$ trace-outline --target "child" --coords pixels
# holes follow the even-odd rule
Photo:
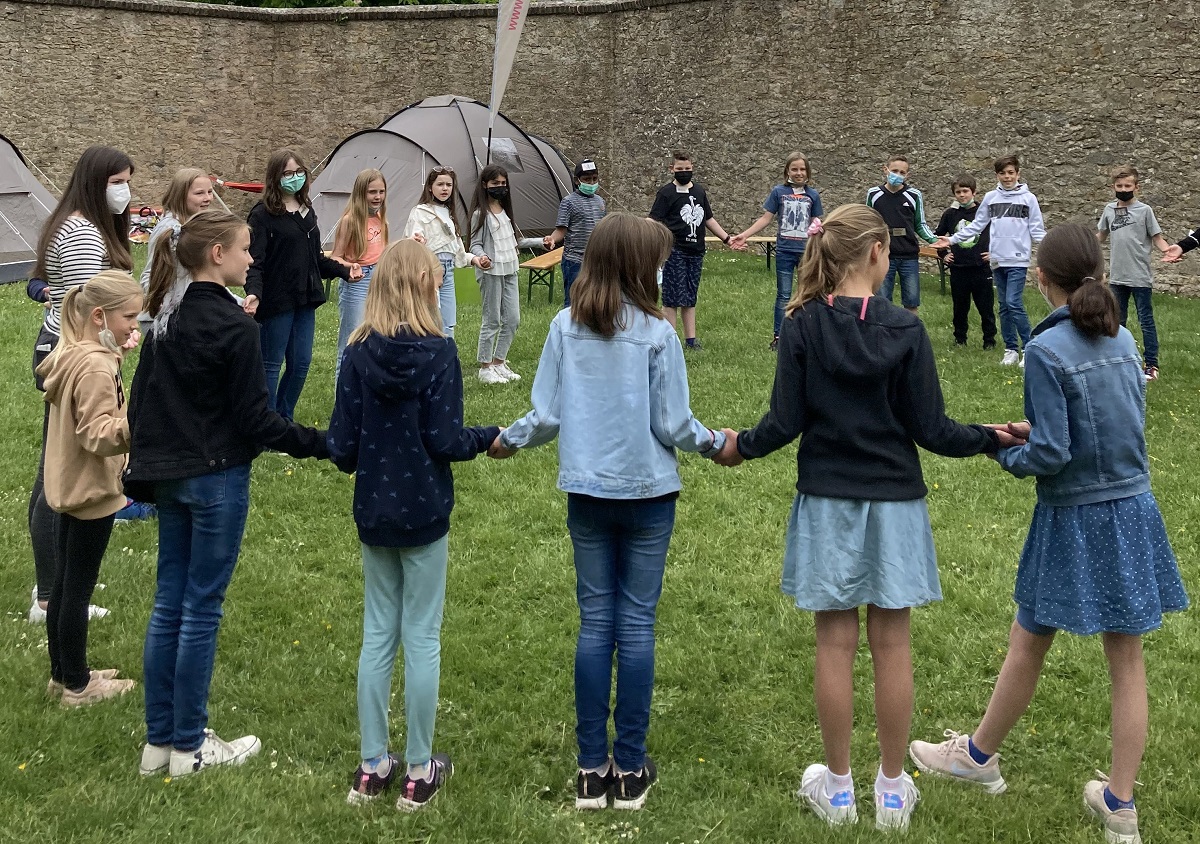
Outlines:
[[[1144,349],[1144,375],[1149,382],[1159,378],[1158,358],[1159,346],[1152,306],[1152,275],[1150,263],[1151,243],[1166,255],[1170,249],[1151,207],[1137,199],[1138,187],[1138,171],[1130,164],[1114,172],[1112,179],[1115,201],[1106,205],[1098,224],[1097,236],[1102,243],[1111,235],[1109,285],[1116,299],[1122,326],[1127,322],[1129,298],[1133,297],[1142,333]]]
[[[567,524],[573,543],[580,625],[575,660],[576,737],[579,744],[576,809],[604,809],[611,791],[614,809],[641,809],[658,772],[646,749],[654,671],[654,625],[680,484],[675,448],[714,456],[724,443],[724,436],[699,424],[690,410],[685,366],[679,340],[657,304],[656,271],[671,251],[673,236],[662,224],[620,212],[598,222],[590,240],[571,306],[553,319],[532,388],[532,411],[501,433],[489,454],[500,458],[559,437],[559,488],[568,494]],[[614,649],[617,667],[616,703],[612,718],[616,736],[609,756],[607,732]]]
[[[672,174],[674,182],[658,189],[649,217],[666,225],[674,235],[675,244],[663,268],[662,300],[668,322],[675,327],[677,316],[682,315],[686,348],[695,352],[703,348],[696,336],[696,306],[705,250],[704,228],[711,231],[727,245],[731,243],[731,237],[715,219],[704,186],[693,182],[694,165],[688,153],[676,149],[673,155]]]
[[[248,218],[252,234],[252,261],[245,285],[246,297],[243,308],[258,321],[270,408],[288,420],[292,418],[311,364],[316,309],[327,300],[322,278],[338,278],[348,282],[361,279],[361,268],[323,256],[318,222],[308,194],[308,172],[297,154],[287,148],[275,151],[268,160],[262,200],[253,207]]]
[[[914,741],[909,751],[920,770],[978,784],[993,795],[1006,791],[996,752],[1031,702],[1047,654],[1059,629],[1084,636],[1101,633],[1112,682],[1113,752],[1111,776],[1088,782],[1084,790],[1084,805],[1105,825],[1107,842],[1141,842],[1133,793],[1147,734],[1147,696],[1141,636],[1161,626],[1162,613],[1186,609],[1188,602],[1149,479],[1150,468],[1144,434],[1145,384],[1133,336],[1118,323],[1118,307],[1103,282],[1103,255],[1095,238],[1083,224],[1063,224],[1048,233],[1039,252],[1036,283],[1054,311],[1036,328],[1026,352],[1025,409],[1030,421],[1010,428],[1029,442],[999,452],[998,463],[1017,477],[1036,476],[1038,500],[1017,572],[1014,596],[1017,608],[1006,657],[983,720],[971,736],[947,731],[950,740],[937,744]]]
[[[865,605],[867,634],[874,666],[876,714],[881,763],[875,782],[876,827],[906,829],[920,795],[903,767],[913,704],[913,682],[909,629],[911,608],[942,599],[917,445],[952,458],[995,453],[1001,443],[1015,439],[982,426],[964,426],[946,417],[930,340],[918,318],[874,296],[889,270],[889,228],[878,213],[861,205],[845,205],[811,226],[806,254],[782,330],[770,410],[753,430],[727,433],[731,442],[716,460],[727,465],[769,454],[799,437],[797,493],[787,531],[782,587],[799,608],[815,612],[816,642],[815,692],[826,762],[806,768],[798,794],[817,815],[832,825],[857,821],[850,765],[854,663],[859,634],[859,608]]]
[[[348,803],[368,802],[381,795],[397,777],[401,761],[388,753],[388,703],[397,648],[404,644],[405,722],[408,736],[398,809],[415,812],[429,802],[454,770],[448,755],[432,753],[440,668],[440,635],[446,586],[448,533],[453,500],[452,461],[470,460],[487,449],[500,430],[496,426],[463,428],[463,390],[461,368],[453,340],[442,335],[437,290],[444,268],[429,250],[416,242],[402,241],[388,247],[380,260],[362,324],[351,336],[328,433],[330,457],[343,472],[356,473],[353,512],[361,543],[365,584],[363,642],[359,664],[358,697],[362,762],[353,775]]]
[[[1041,242],[1046,233],[1038,200],[1020,180],[1020,164],[1016,155],[1006,155],[995,160],[994,169],[998,178],[998,187],[986,194],[976,213],[973,221],[953,235],[940,237],[934,245],[940,250],[976,238],[990,222],[989,259],[999,300],[1000,331],[1006,347],[1001,364],[1025,366],[1021,350],[1030,340],[1030,325],[1023,298],[1033,242]]]
[[[435,167],[428,174],[418,203],[410,212],[404,232],[404,237],[423,237],[425,244],[438,258],[443,269],[442,281],[438,294],[443,334],[452,338],[456,324],[456,302],[454,278],[454,267],[474,266],[480,268],[484,266],[484,259],[467,252],[463,246],[456,210],[457,183],[454,170],[449,167]]]
[[[947,250],[939,250],[950,267],[954,338],[957,345],[966,345],[968,332],[968,318],[972,299],[980,316],[984,351],[995,347],[996,328],[992,279],[988,265],[989,227],[985,227],[978,237],[966,241]],[[953,181],[951,187],[955,202],[944,211],[934,233],[939,236],[954,234],[973,221],[978,209],[975,197],[977,184],[973,176],[964,172]]]
[[[570,289],[581,268],[585,247],[596,225],[606,212],[606,203],[597,193],[599,186],[599,176],[595,161],[583,158],[576,166],[574,172],[575,190],[560,202],[554,231],[544,239],[544,247],[549,251],[562,244],[564,249],[561,265],[564,288],[564,308],[570,308]]]
[[[361,278],[339,284],[338,298],[339,320],[337,355],[335,366],[335,384],[339,376],[343,354],[349,337],[361,322],[371,278],[375,265],[388,241],[389,234],[386,205],[387,185],[382,173],[376,169],[364,169],[356,177],[346,209],[338,224],[331,258],[350,265],[352,270],[357,266],[361,272]]]
[[[297,426],[270,409],[258,328],[226,288],[244,286],[252,259],[250,227],[226,211],[206,210],[183,224],[177,242],[167,238],[156,251],[147,311],[166,328],[152,333],[143,347],[134,378],[129,413],[132,452],[124,483],[130,495],[159,504],[157,589],[145,639],[144,672],[147,735],[139,769],[144,776],[166,771],[175,778],[220,765],[240,765],[262,748],[255,735],[227,741],[208,728],[208,697],[225,597],[238,557],[248,511],[251,461],[267,446],[298,457],[327,457],[324,432]]]
[[[202,169],[188,167],[176,171],[162,200],[163,214],[150,234],[147,247],[147,259],[140,277],[140,282],[145,298],[148,299],[150,275],[154,260],[155,249],[163,237],[177,236],[181,225],[197,213],[207,209],[212,201],[214,194],[212,181]],[[139,328],[142,334],[150,334],[151,321],[147,312],[139,315]]]
[[[745,247],[747,239],[762,230],[778,215],[779,221],[775,250],[777,289],[774,311],[773,336],[769,349],[776,352],[785,307],[791,297],[794,275],[802,259],[811,221],[824,215],[819,194],[808,184],[812,176],[811,167],[806,155],[794,151],[785,162],[783,170],[784,183],[774,187],[763,205],[764,213],[748,228],[731,239],[731,245],[741,248]]]
[[[897,275],[901,286],[901,299],[903,306],[913,314],[918,314],[920,302],[919,257],[920,245],[917,238],[931,244],[936,238],[928,227],[925,217],[922,192],[907,183],[910,167],[908,159],[902,155],[896,155],[889,159],[885,168],[885,182],[868,190],[866,204],[880,213],[889,228],[890,240],[889,265],[879,295],[891,301]]]
[[[507,355],[520,321],[518,274],[519,265],[518,246],[542,246],[542,240],[534,238],[518,240],[513,214],[507,171],[498,165],[487,165],[481,172],[473,204],[470,225],[471,252],[478,257],[476,277],[480,285],[482,305],[482,321],[478,344],[479,380],[487,385],[519,380],[521,376],[507,365]]]
[[[129,447],[129,430],[121,379],[122,346],[135,332],[143,298],[140,287],[127,272],[107,270],[67,292],[60,305],[61,327],[59,343],[36,371],[44,380],[50,413],[46,444],[45,497],[58,516],[55,527],[56,572],[48,603],[47,632],[51,671],[48,693],[60,696],[63,707],[79,707],[120,695],[133,688],[133,680],[116,679],[116,669],[89,671],[87,658],[89,604],[113,526],[115,513],[126,505],[120,479]]]

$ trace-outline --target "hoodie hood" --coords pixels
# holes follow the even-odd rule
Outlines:
[[[37,369],[37,374],[43,377],[47,402],[58,404],[82,371],[97,367],[97,352],[104,356],[105,361],[114,376],[120,367],[120,357],[98,343],[91,341],[83,341],[49,356]]]
[[[1011,190],[1003,188],[1001,184],[997,181],[996,189],[1004,198],[1009,199],[1030,194],[1026,183],[1017,183]]]
[[[443,336],[416,336],[406,333],[403,328],[399,334],[388,338],[374,331],[362,342],[347,347],[347,363],[354,367],[371,391],[389,400],[398,400],[415,398],[433,385],[457,358],[455,345]]]
[[[915,316],[878,297],[867,298],[865,312],[862,297],[835,297],[831,306],[827,300],[814,300],[805,305],[803,312],[806,351],[814,354],[822,369],[833,379],[848,380],[883,378],[896,369],[901,359],[911,352],[912,343],[895,341],[905,333],[919,329],[919,321]]]

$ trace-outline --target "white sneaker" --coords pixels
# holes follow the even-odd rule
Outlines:
[[[854,791],[850,789],[838,792],[831,796],[826,794],[825,786],[827,766],[820,764],[814,764],[807,767],[802,776],[801,786],[796,794],[813,812],[832,826],[855,823],[857,819]]]
[[[507,379],[499,371],[499,367],[491,366],[485,366],[478,369],[478,379],[481,383],[488,384],[496,384],[507,383]]]
[[[875,795],[876,817],[876,828],[880,830],[898,829],[905,830],[909,827],[911,816],[921,798],[920,793],[910,775],[905,771],[901,778],[901,792],[881,791],[876,788]]]
[[[1025,353],[1021,353],[1019,361],[1019,367],[1023,369],[1025,368]]]
[[[206,730],[204,741],[200,747],[192,751],[183,751],[172,749],[169,762],[169,772],[171,777],[179,777],[192,774],[214,766],[226,764],[240,765],[261,750],[261,741],[251,734],[228,742],[221,739],[211,730]]]
[[[169,768],[173,748],[169,745],[157,746],[147,743],[143,749],[139,766],[139,775],[144,776],[150,776],[160,773]]]
[[[1006,349],[1002,358],[1001,365],[1007,366],[1018,365],[1020,361],[1020,355],[1016,350],[1010,349]]]
[[[34,624],[44,624],[46,621],[47,610],[40,607],[37,597],[37,587],[35,586],[32,591],[31,600],[31,606],[27,618],[29,623]],[[111,612],[107,609],[99,606],[89,604],[89,620],[94,620],[106,617]]]
[[[521,380],[521,376],[510,368],[506,361],[495,367],[505,379],[507,381],[517,381]]]

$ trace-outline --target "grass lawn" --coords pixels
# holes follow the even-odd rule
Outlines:
[[[0,840],[252,842],[576,842],[580,844],[878,840],[869,799],[876,767],[869,660],[863,647],[857,667],[857,726],[853,754],[862,818],[857,827],[830,833],[792,798],[803,768],[822,754],[811,692],[812,618],[792,608],[778,589],[785,521],[795,482],[794,447],[731,471],[689,454],[680,457],[684,485],[659,616],[657,677],[649,745],[662,777],[642,813],[575,813],[572,660],[577,621],[564,495],[555,490],[557,458],[551,445],[500,463],[482,459],[458,466],[436,750],[450,752],[458,770],[443,794],[419,816],[402,815],[389,799],[362,810],[343,802],[358,751],[355,685],[362,601],[358,543],[349,511],[352,481],[329,465],[267,453],[255,463],[250,515],[240,564],[229,591],[210,703],[211,726],[227,738],[255,732],[265,750],[243,768],[172,781],[135,772],[144,732],[141,688],[120,700],[69,713],[46,699],[46,633],[24,621],[34,575],[26,528],[27,499],[38,457],[40,398],[30,385],[29,360],[41,310],[12,285],[0,288],[0,397],[9,428],[0,462],[0,540],[8,551],[0,575]],[[984,458],[954,461],[925,454],[923,460],[946,600],[913,614],[917,699],[913,736],[933,740],[946,728],[971,730],[982,712],[1004,653],[1016,564],[1034,501],[1034,484],[1013,479]],[[1035,703],[1002,752],[1010,791],[1000,798],[925,777],[910,840],[961,844],[1102,841],[1101,829],[1083,817],[1081,785],[1108,762],[1108,681],[1099,640],[1063,636],[1053,650]],[[774,362],[767,350],[775,282],[760,259],[716,251],[707,260],[699,314],[704,351],[688,358],[693,410],[709,426],[748,426],[766,407]],[[1147,842],[1200,841],[1200,786],[1193,774],[1200,741],[1200,632],[1195,613],[1184,613],[1146,639],[1153,718],[1138,800]],[[1149,388],[1148,433],[1158,496],[1191,593],[1198,596],[1200,302],[1157,297],[1164,377]],[[91,626],[92,663],[140,678],[143,639],[155,584],[155,525],[119,527],[113,535],[96,600],[113,614]],[[1022,417],[1021,372],[998,366],[999,352],[981,352],[977,317],[968,349],[952,346],[949,299],[926,277],[922,313],[931,331],[950,413],[963,421],[1003,421]],[[528,306],[509,359],[525,380],[489,388],[468,377],[466,403],[469,422],[506,424],[526,411],[537,358],[554,310],[539,287]],[[314,364],[297,413],[302,422],[324,426],[331,410],[336,307],[319,310]],[[480,318],[478,303],[460,291],[460,352],[469,376]],[[404,750],[400,671],[393,706],[393,749]],[[1048,310],[1033,289],[1026,299],[1034,321]],[[459,291],[475,286],[463,273]]]

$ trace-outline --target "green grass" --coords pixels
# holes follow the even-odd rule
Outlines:
[[[642,813],[577,815],[572,806],[574,763],[572,658],[577,621],[564,496],[555,490],[556,451],[548,446],[503,462],[480,460],[458,466],[436,747],[453,755],[458,773],[430,809],[415,817],[400,815],[388,800],[365,810],[344,805],[348,776],[358,761],[355,680],[361,618],[360,563],[349,507],[352,481],[327,465],[268,453],[255,462],[252,505],[242,556],[228,596],[210,704],[211,726],[228,737],[255,732],[266,749],[245,767],[178,781],[139,778],[135,768],[144,732],[140,689],[120,701],[65,713],[44,697],[47,666],[44,629],[24,623],[33,570],[26,529],[26,501],[38,454],[40,396],[31,388],[28,362],[41,311],[14,285],[0,289],[0,374],[8,432],[0,460],[0,537],[9,553],[0,573],[0,840],[263,842],[390,840],[405,842],[658,842],[876,841],[868,799],[875,769],[869,660],[864,650],[856,667],[857,727],[852,750],[864,817],[857,828],[829,833],[792,799],[801,771],[822,753],[812,700],[813,622],[778,593],[784,524],[795,481],[794,448],[730,472],[690,454],[680,457],[684,486],[659,615],[657,680],[649,745],[663,776]],[[945,727],[970,730],[982,712],[1004,652],[1014,571],[1034,500],[1033,483],[1014,480],[984,458],[956,461],[923,455],[946,600],[913,615],[917,695],[913,737],[936,738]],[[1036,701],[1003,750],[1010,793],[999,798],[920,777],[924,797],[909,840],[925,842],[1099,842],[1103,833],[1083,817],[1080,788],[1095,768],[1108,767],[1108,681],[1098,640],[1062,636],[1052,652]],[[773,369],[767,347],[775,282],[758,259],[714,251],[706,263],[699,317],[705,351],[688,359],[694,410],[710,426],[753,424],[765,408]],[[1196,838],[1200,789],[1193,775],[1200,710],[1195,694],[1200,644],[1195,613],[1175,615],[1147,641],[1153,724],[1138,796],[1147,841],[1180,842]],[[1157,494],[1191,593],[1197,591],[1200,302],[1158,297],[1164,378],[1149,389],[1148,432]],[[113,615],[92,625],[91,661],[139,678],[143,635],[155,585],[155,527],[145,524],[116,530],[100,577],[109,587],[96,597]],[[932,334],[950,413],[963,420],[1004,421],[1022,416],[1020,373],[980,350],[977,319],[968,349],[952,347],[949,301],[927,277],[922,312]],[[534,369],[553,308],[536,288],[509,359],[525,380],[489,389],[468,378],[465,398],[470,422],[505,424],[526,411]],[[337,309],[319,310],[315,361],[297,414],[304,423],[324,425],[330,410]],[[459,343],[469,375],[480,311],[460,292]],[[402,687],[397,673],[392,743],[403,749]],[[1047,311],[1036,291],[1027,300],[1034,320]]]

